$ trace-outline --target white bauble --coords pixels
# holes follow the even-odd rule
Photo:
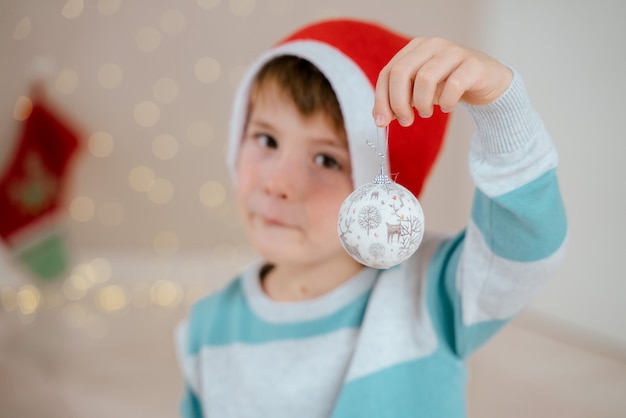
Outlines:
[[[340,210],[338,221],[338,233],[344,249],[358,262],[367,266],[375,268],[388,268],[398,264],[410,257],[417,249],[422,241],[424,230],[424,215],[420,204],[416,197],[405,187],[392,181],[388,176],[381,174],[373,182],[360,186],[349,195],[343,203]]]

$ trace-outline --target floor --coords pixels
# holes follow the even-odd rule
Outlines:
[[[18,277],[10,277],[11,269],[0,269],[0,288],[3,292],[0,307],[0,418],[175,417],[182,385],[176,362],[172,339],[173,329],[196,297],[221,285],[238,266],[234,263],[218,265],[200,262],[195,256],[176,262],[115,255],[108,258],[102,270],[102,259],[85,258],[84,265],[101,266],[90,282],[75,278],[36,286],[39,300],[36,311],[28,312],[29,288]],[[626,418],[626,352],[619,347],[589,343],[589,337],[564,328],[536,314],[523,313],[470,360],[469,416],[484,418],[550,417],[587,418]],[[204,277],[214,277],[213,283],[207,283]]]

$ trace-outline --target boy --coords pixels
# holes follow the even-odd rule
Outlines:
[[[303,28],[259,58],[244,78],[234,103],[229,158],[235,180],[238,206],[252,243],[263,259],[222,290],[199,301],[176,334],[187,391],[181,410],[185,417],[465,417],[466,358],[527,304],[560,262],[567,228],[555,176],[556,152],[529,102],[518,74],[488,56],[439,39],[408,39],[371,23],[343,20],[323,22]],[[470,221],[464,233],[448,239],[426,236],[418,252],[400,266],[380,271],[357,264],[343,249],[337,235],[337,217],[341,203],[354,188],[375,178],[380,164],[364,140],[396,118],[389,128],[390,172],[417,196],[440,147],[448,114],[461,101],[476,121],[477,129],[470,155],[470,166],[477,188]]]

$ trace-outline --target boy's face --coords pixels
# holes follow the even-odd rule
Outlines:
[[[237,163],[236,199],[245,225],[253,245],[266,260],[277,265],[302,265],[347,259],[351,260],[340,244],[337,234],[337,220],[340,207],[343,201],[353,190],[350,157],[345,135],[334,130],[328,120],[320,113],[304,118],[287,95],[281,94],[275,84],[265,84],[255,99],[241,145]]]

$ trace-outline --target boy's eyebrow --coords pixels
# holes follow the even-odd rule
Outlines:
[[[251,118],[249,121],[248,125],[254,125],[263,128],[273,128],[273,126],[272,124],[261,119],[255,118]]]
[[[336,138],[318,137],[314,137],[313,136],[312,141],[333,147],[334,148],[343,149],[347,149],[346,145],[347,145],[346,141],[340,138]]]

